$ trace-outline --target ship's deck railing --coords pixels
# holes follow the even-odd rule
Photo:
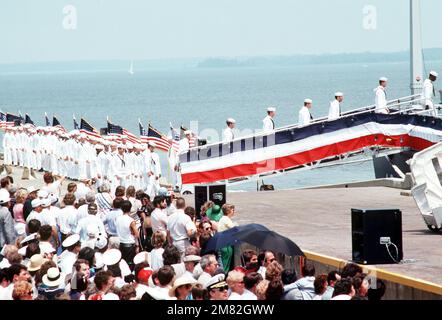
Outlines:
[[[395,110],[392,112],[390,111],[390,114],[396,114],[414,111],[415,114],[419,114],[428,113],[428,110],[422,110],[422,108],[416,108],[417,105],[422,105],[422,101],[424,100],[420,94],[403,97],[398,99],[396,99],[387,101],[387,107],[391,110]],[[228,142],[219,141],[201,146],[197,146],[190,149],[190,150],[211,148],[210,147],[218,145],[230,143],[233,141],[237,141],[245,139],[260,137],[291,129],[306,127],[313,124],[324,123],[333,120],[328,120],[328,117],[324,117],[313,120],[309,125],[301,126],[298,124],[293,124],[277,128],[271,132],[260,132],[253,134],[242,136]],[[354,109],[342,113],[342,115],[337,119],[340,119],[354,116],[374,112],[376,107],[375,105],[371,105]]]

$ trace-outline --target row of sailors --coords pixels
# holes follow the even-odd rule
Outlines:
[[[26,125],[24,126],[7,128],[3,139],[4,161],[5,165],[13,165],[31,169],[51,172],[55,175],[64,176],[76,180],[95,180],[98,187],[105,182],[110,184],[113,190],[120,185],[125,186],[132,185],[139,189],[145,190],[149,195],[154,196],[159,187],[159,180],[161,176],[161,167],[159,157],[155,150],[156,146],[153,141],[147,145],[130,143],[120,144],[114,141],[97,138],[81,133],[77,130],[67,133],[55,127],[36,127]]]
[[[435,111],[433,101],[433,97],[435,93],[433,82],[437,80],[438,74],[436,71],[431,71],[428,78],[423,82],[423,90],[421,96],[425,107],[433,116]],[[390,112],[387,106],[387,97],[386,90],[388,83],[388,79],[382,76],[379,80],[379,86],[374,89],[375,99],[375,107],[374,112],[382,114],[387,114]],[[328,118],[328,120],[335,120],[341,116],[341,104],[344,99],[344,96],[342,92],[335,92],[335,100],[330,103]],[[308,125],[313,119],[310,110],[312,106],[312,99],[304,99],[304,105],[299,112],[299,125],[302,126]]]
[[[435,96],[435,91],[433,83],[438,79],[438,72],[431,71],[428,78],[423,83],[423,90],[421,96],[424,106],[433,116],[435,111],[433,101],[433,96]],[[387,104],[387,95],[386,91],[388,80],[385,76],[384,77],[379,78],[379,86],[374,89],[375,99],[375,107],[374,112],[382,114],[388,114],[389,110]],[[341,92],[335,92],[334,99],[330,104],[328,115],[328,120],[333,120],[338,119],[341,115],[341,104],[344,99],[344,94]],[[310,112],[313,102],[311,99],[305,99],[304,104],[299,111],[298,122],[300,126],[304,126],[310,124],[314,118]],[[272,132],[276,129],[274,118],[276,114],[276,107],[269,107],[267,110],[267,115],[263,120],[263,132],[268,133]],[[229,118],[225,121],[227,126],[222,133],[222,142],[231,141],[235,139],[235,130],[236,122],[233,118]]]
[[[389,110],[387,106],[387,96],[386,91],[388,80],[385,76],[379,79],[379,86],[374,89],[375,99],[375,113],[388,114]],[[428,78],[423,83],[422,99],[427,110],[429,110],[431,114],[434,114],[434,110],[433,97],[435,93],[433,82],[437,81],[438,75],[436,71],[431,71]],[[338,119],[341,115],[341,104],[344,99],[344,94],[341,92],[336,92],[334,96],[335,98],[330,104],[328,116],[328,120],[333,120]],[[310,99],[304,99],[304,106],[300,108],[298,121],[300,126],[304,126],[309,124],[313,121],[313,117],[310,111],[311,110],[313,101]],[[267,115],[263,120],[263,132],[271,132],[275,130],[275,125],[274,118],[276,114],[276,108],[270,106],[267,110]],[[235,137],[234,130],[236,123],[235,119],[230,118],[226,120],[227,126],[223,131],[222,140],[225,141],[232,141]]]

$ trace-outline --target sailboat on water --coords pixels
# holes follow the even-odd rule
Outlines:
[[[132,59],[130,66],[130,67],[128,71],[129,74],[132,75],[134,74],[133,64],[133,60]]]

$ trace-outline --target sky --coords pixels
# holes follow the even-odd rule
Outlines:
[[[180,58],[209,57],[226,57],[272,55],[315,54],[353,52],[387,52],[407,50],[409,45],[409,0],[403,0],[187,0],[0,0],[0,63],[87,60]],[[424,48],[442,47],[442,38],[439,33],[442,10],[442,0],[421,0],[423,43]]]

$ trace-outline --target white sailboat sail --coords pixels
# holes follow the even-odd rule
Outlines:
[[[133,65],[133,61],[131,61],[130,67],[128,73],[132,75],[133,73],[134,75]]]

